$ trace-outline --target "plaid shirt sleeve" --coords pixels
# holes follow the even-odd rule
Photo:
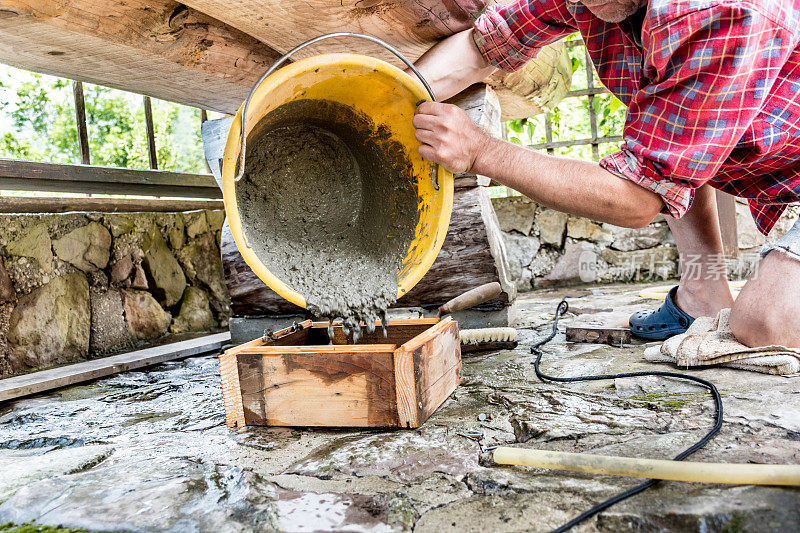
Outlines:
[[[635,94],[628,108],[622,150],[603,159],[600,164],[609,171],[655,192],[663,198],[666,213],[679,218],[691,207],[695,189],[712,179],[758,114],[786,59],[793,51],[794,41],[790,33],[775,22],[752,10],[735,4],[727,4],[696,11],[654,27],[643,36],[645,55],[643,72],[651,74],[649,84]]]
[[[574,20],[568,10],[564,1],[552,0],[517,0],[507,5],[492,5],[475,21],[473,37],[484,58],[491,64],[508,72],[512,72],[519,69],[536,56],[540,48],[576,31]]]

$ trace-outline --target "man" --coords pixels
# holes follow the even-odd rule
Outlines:
[[[725,277],[717,275],[724,260],[713,187],[747,199],[760,232],[767,234],[788,204],[800,200],[800,53],[797,46],[800,26],[800,1],[614,0],[518,0],[507,6],[491,6],[469,30],[445,38],[416,63],[442,101],[486,77],[497,67],[510,71],[520,68],[542,46],[580,30],[603,84],[628,106],[622,149],[597,164],[548,156],[488,137],[458,107],[437,103],[421,104],[414,119],[420,155],[455,172],[468,170],[491,177],[546,206],[580,216],[625,227],[644,227],[660,212],[665,213],[683,261],[693,261],[694,276],[684,276],[659,310],[637,313],[630,318],[634,334],[657,340],[684,331],[697,316],[714,316],[721,308],[732,307],[730,323],[736,338],[748,346],[781,345],[800,348],[800,222],[774,246],[764,250],[758,275],[747,283],[734,303]]]

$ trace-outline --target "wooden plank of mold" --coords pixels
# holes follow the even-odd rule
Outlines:
[[[264,374],[263,355],[256,353],[250,354],[236,354],[238,364],[237,369],[240,388],[239,392],[241,396],[242,414],[244,425],[263,425],[266,418],[266,407],[264,391]]]
[[[262,355],[264,383],[262,396],[265,407],[264,420],[257,422],[247,422],[279,426],[318,426],[341,427],[398,426],[393,365],[393,346],[383,347],[377,345],[361,350],[355,350],[358,346],[341,347],[329,346],[327,350],[315,350],[310,347],[302,347],[288,352]],[[349,348],[349,350],[336,350],[336,348]]]
[[[376,321],[375,331],[371,333],[364,331],[357,344],[389,344],[400,345],[423,332],[440,321],[437,317],[427,319],[398,319],[389,321],[385,337],[380,321]],[[310,336],[311,344],[328,344],[327,322],[314,322]],[[334,324],[334,335],[333,344],[346,344],[352,341],[352,336],[346,337],[341,325]]]
[[[419,346],[414,349],[415,367],[418,378],[416,383],[417,388],[418,400],[421,404],[419,418],[425,421],[443,403],[461,382],[462,370],[458,324],[452,319],[446,319],[429,333],[415,339]],[[410,345],[405,348],[411,350]]]
[[[462,370],[460,347],[457,323],[448,317],[432,328],[401,346],[395,352],[394,364],[398,419],[401,427],[419,427],[449,396],[461,382]]]
[[[131,370],[143,368],[168,361],[187,357],[220,349],[226,343],[230,340],[230,334],[225,332],[200,337],[179,342],[144,349],[117,355],[46,370],[0,380],[0,401],[10,400],[104,377]]]
[[[239,378],[239,364],[237,355],[229,350],[219,356],[221,382],[223,394],[223,403],[225,412],[226,424],[229,427],[244,427],[246,423],[243,404],[243,398],[241,386],[241,382]]]
[[[263,42],[208,15],[171,0],[0,0],[0,61],[17,67],[117,88],[168,100],[228,113],[236,112],[257,78],[281,55]]]
[[[309,337],[311,332],[312,324],[312,320],[305,320],[292,326],[273,332],[271,339],[266,339],[266,334],[270,332],[265,330],[265,336],[256,339],[237,348],[255,347],[258,346],[283,346],[302,345],[309,344]]]

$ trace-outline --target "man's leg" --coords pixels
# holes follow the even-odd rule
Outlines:
[[[707,184],[696,190],[694,202],[690,210],[680,219],[665,217],[675,240],[682,264],[682,273],[675,304],[686,313],[695,318],[702,316],[715,316],[720,309],[731,307],[733,300],[727,281],[724,253],[718,217],[715,190]]]
[[[758,268],[756,276],[747,282],[734,303],[730,317],[730,325],[733,333],[740,342],[751,347],[777,345],[796,348],[800,348],[800,258],[791,256],[778,250],[772,250],[762,261]]]

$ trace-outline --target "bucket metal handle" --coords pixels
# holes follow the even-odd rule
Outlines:
[[[269,67],[253,86],[244,103],[241,116],[240,150],[238,160],[238,168],[233,182],[238,182],[244,174],[246,145],[246,116],[247,108],[253,95],[262,82],[296,52],[312,44],[326,39],[340,37],[354,37],[368,40],[380,45],[400,59],[419,79],[433,101],[438,101],[431,87],[416,67],[398,50],[379,38],[369,35],[350,32],[333,32],[335,33],[324,34],[311,39],[295,47],[285,54]],[[437,177],[438,173],[438,164],[434,162],[431,177],[431,181],[435,189],[439,190]]]

